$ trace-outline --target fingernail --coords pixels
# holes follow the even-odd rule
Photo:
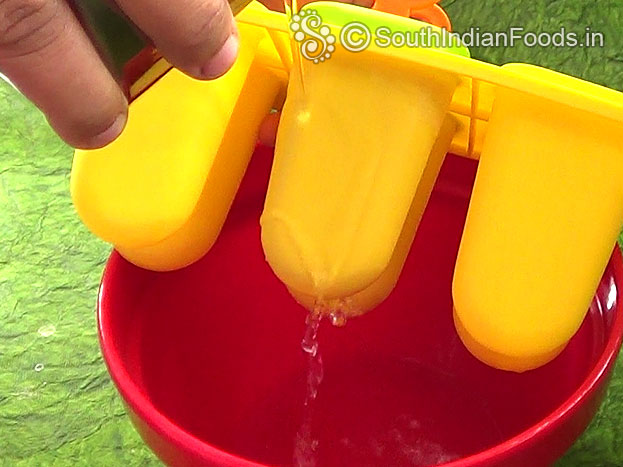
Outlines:
[[[115,140],[122,132],[126,126],[127,118],[127,113],[123,113],[118,115],[112,124],[108,128],[98,135],[91,139],[90,144],[93,148],[100,148],[105,146],[109,144]]]
[[[237,57],[239,48],[239,40],[236,34],[231,34],[220,49],[201,70],[202,76],[206,79],[214,79],[220,77],[228,71],[234,63]]]

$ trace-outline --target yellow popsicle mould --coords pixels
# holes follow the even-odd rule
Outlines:
[[[262,226],[262,241],[269,264],[299,302],[312,309],[318,302],[348,304],[353,315],[374,307],[392,291],[446,152],[480,160],[453,281],[457,333],[471,352],[486,363],[506,370],[523,371],[545,364],[561,351],[580,326],[623,223],[623,145],[620,138],[623,115],[623,94],[535,66],[520,64],[497,66],[471,59],[466,48],[381,47],[372,40],[366,50],[356,53],[345,50],[338,33],[355,19],[373,29],[382,24],[397,30],[419,30],[426,25],[413,20],[329,1],[305,5],[301,15],[316,13],[327,28],[310,51],[312,55],[331,33],[336,37],[330,54],[317,64],[305,58],[288,18],[254,2],[238,15],[242,54],[232,70],[214,82],[197,82],[173,70],[131,105],[128,127],[116,142],[98,151],[76,151],[70,188],[79,216],[96,235],[112,244],[131,262],[156,271],[181,268],[201,258],[216,240],[255,145],[259,124],[272,108],[283,109]],[[366,197],[339,187],[339,179],[367,193]],[[323,194],[316,204],[309,201],[315,190]]]

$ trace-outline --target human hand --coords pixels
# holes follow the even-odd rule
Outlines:
[[[56,132],[69,144],[78,148],[91,149],[104,146],[111,142],[123,131],[127,118],[127,100],[96,51],[66,0],[0,0],[0,71],[6,75],[20,91],[41,109]],[[200,79],[213,79],[225,73],[235,61],[238,51],[238,34],[233,16],[226,0],[178,0],[171,2],[164,0],[115,0],[116,4],[152,41],[169,62],[192,77]],[[274,145],[279,114],[268,117],[259,135],[264,143]],[[261,0],[269,9],[284,11],[282,0]],[[370,7],[374,0],[343,0],[343,2]],[[313,0],[299,0],[299,7]]]
[[[127,117],[127,101],[121,90],[103,63],[66,0],[0,0],[0,70],[32,101],[43,111],[51,125],[62,138],[74,147],[95,148],[103,146],[114,140],[124,128]],[[231,10],[226,0],[115,0],[118,7],[150,38],[161,53],[175,66],[191,76],[200,79],[213,79],[225,73],[235,61],[238,51],[238,34]]]

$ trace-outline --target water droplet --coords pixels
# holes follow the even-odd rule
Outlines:
[[[306,323],[306,328],[303,340],[302,339],[301,346],[303,351],[313,357],[316,356],[318,348],[317,334],[322,316],[316,313],[311,313],[307,316]]]
[[[303,418],[295,439],[293,460],[296,467],[316,467],[317,463],[316,455],[316,451],[318,447],[318,440],[314,438],[312,431],[313,406],[318,394],[318,390],[324,376],[323,363],[321,355],[319,351],[317,335],[323,314],[322,308],[318,306],[315,311],[307,316],[305,333],[301,345],[302,349],[307,355],[307,379]]]
[[[413,430],[421,428],[420,427],[420,423],[418,420],[414,419],[412,419],[409,423],[409,428]]]
[[[318,342],[313,339],[304,340],[301,342],[301,346],[304,352],[308,354],[313,357],[317,354],[318,346]]]
[[[336,327],[342,327],[346,325],[347,321],[347,320],[346,316],[342,310],[336,310],[332,312],[331,312],[330,316],[331,324]]]
[[[38,330],[38,334],[42,336],[43,337],[49,337],[55,334],[56,330],[55,326],[51,324],[40,327]]]
[[[41,372],[44,368],[44,365],[42,363],[38,363],[34,366],[34,370],[37,372]]]

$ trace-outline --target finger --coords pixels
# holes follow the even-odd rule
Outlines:
[[[237,31],[232,12],[226,0],[117,0],[117,3],[139,28],[152,39],[156,47],[171,63],[191,76],[201,79],[212,79],[222,75],[232,66],[237,56],[239,44]]]
[[[0,0],[0,70],[9,77],[14,84],[43,111],[52,126],[63,139],[74,147],[87,148],[102,147],[117,137],[122,130],[126,120],[127,104],[124,96],[102,62],[67,4],[60,0]]]

